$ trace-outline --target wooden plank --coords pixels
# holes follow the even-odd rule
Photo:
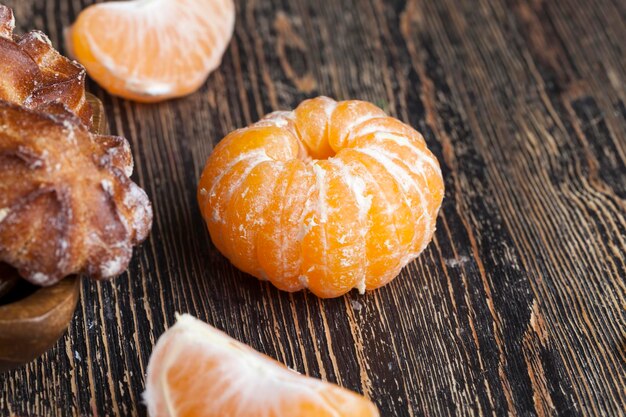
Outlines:
[[[93,83],[88,86],[105,103],[112,131],[130,139],[136,159],[136,178],[153,200],[156,218],[151,238],[137,251],[129,272],[111,283],[83,282],[82,301],[66,338],[40,360],[0,378],[0,415],[146,415],[141,401],[144,373],[153,343],[179,312],[190,312],[300,372],[330,380],[371,397],[386,416],[486,416],[623,415],[626,402],[626,284],[626,53],[626,3],[615,0],[546,2],[541,0],[387,1],[239,0],[235,36],[221,66],[196,95],[157,105],[139,105],[109,96]],[[271,110],[292,108],[304,98],[319,95],[370,100],[420,130],[443,165],[447,191],[434,243],[391,284],[372,293],[322,301],[307,293],[286,294],[239,273],[212,247],[195,203],[196,180],[211,149],[229,131],[254,121]],[[90,0],[3,0],[15,10],[19,31],[40,28],[59,46],[63,29]]]

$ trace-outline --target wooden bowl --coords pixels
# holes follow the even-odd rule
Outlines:
[[[38,288],[19,278],[15,270],[5,265],[2,270],[12,270],[13,278],[18,282],[9,294],[0,299],[0,372],[20,366],[38,357],[54,345],[66,330],[70,323],[79,298],[79,277],[75,276],[69,277],[50,287]],[[7,305],[3,303],[6,297]]]
[[[15,269],[5,264],[0,264],[0,373],[18,367],[35,359],[52,347],[64,333],[70,323],[80,295],[80,278],[76,276],[71,276],[52,286],[43,288],[32,285],[20,278]],[[93,95],[87,93],[87,99],[91,104],[94,111],[94,121],[92,131],[99,133],[107,133],[106,122],[102,103]]]

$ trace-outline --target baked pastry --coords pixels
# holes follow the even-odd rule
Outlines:
[[[92,110],[85,98],[83,68],[59,55],[41,32],[32,32],[22,37],[13,36],[13,17],[6,7],[0,5],[0,68],[8,75],[0,79],[0,261],[15,267],[24,278],[37,285],[52,285],[68,275],[84,273],[98,279],[116,276],[127,268],[134,246],[146,238],[152,224],[152,209],[146,193],[128,178],[134,168],[129,144],[124,138],[94,134],[89,129],[92,122]]]
[[[13,34],[13,29],[15,25],[12,10],[0,4],[0,75],[0,100],[12,102],[33,110],[43,110],[49,103],[62,103],[84,123],[89,127],[91,126],[92,111],[85,98],[85,69],[79,64],[59,54],[52,46],[46,35],[39,31],[32,31],[20,37]]]
[[[394,278],[407,263],[416,258],[431,240],[444,192],[444,185],[438,161],[428,149],[422,136],[411,127],[387,115],[373,104],[356,100],[337,102],[324,96],[302,102],[293,112],[275,112],[249,127],[232,132],[221,141],[210,155],[198,186],[198,201],[214,244],[236,267],[258,278],[268,280],[281,289],[293,292],[307,287],[319,297],[336,297],[356,287],[361,292],[382,286]]]

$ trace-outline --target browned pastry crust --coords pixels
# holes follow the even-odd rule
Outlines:
[[[0,5],[0,75],[0,99],[21,105],[30,109],[36,110],[41,106],[54,102],[62,102],[88,126],[91,126],[92,110],[86,100],[85,93],[85,81],[86,71],[81,65],[59,54],[52,46],[46,35],[39,31],[32,31],[20,37],[13,34],[14,20],[11,10],[5,6]]]
[[[70,274],[85,273],[97,279],[117,276],[127,268],[134,246],[146,238],[152,224],[152,208],[144,191],[129,179],[134,167],[128,142],[124,138],[93,134],[88,130],[91,123],[91,108],[85,100],[84,69],[59,55],[40,32],[31,32],[16,41],[2,34],[12,35],[13,19],[9,9],[0,5],[0,118],[0,260],[17,268],[23,277],[38,285],[51,285]]]

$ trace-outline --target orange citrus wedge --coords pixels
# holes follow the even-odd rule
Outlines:
[[[224,333],[188,315],[181,315],[176,324],[162,335],[158,341],[149,361],[144,398],[150,417],[277,417],[281,416],[300,417],[362,417],[379,416],[377,408],[366,398],[333,384],[301,375],[276,361],[231,338]]]
[[[195,91],[203,84],[210,72],[219,66],[223,54],[232,36],[235,18],[235,8],[233,0],[137,0],[132,1],[100,3],[86,8],[66,34],[68,50],[87,70],[90,76],[110,93],[138,101],[153,102],[186,95]]]

